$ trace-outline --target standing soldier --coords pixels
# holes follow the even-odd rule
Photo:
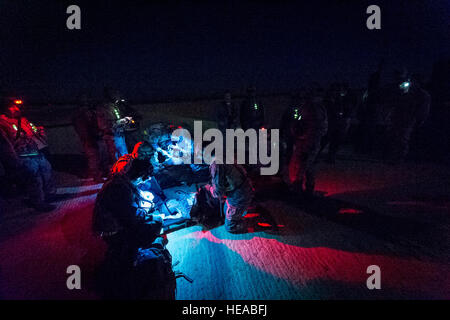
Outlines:
[[[240,118],[241,126],[244,131],[250,128],[257,130],[261,129],[265,124],[265,113],[263,105],[257,100],[255,87],[249,87],[247,90],[247,98],[242,102],[240,110]]]
[[[321,138],[326,134],[328,127],[327,115],[326,110],[323,104],[323,92],[319,89],[313,89],[307,96],[305,104],[299,111],[299,119],[292,128],[294,144],[292,154],[289,165],[288,183],[292,191],[302,194],[305,190],[305,195],[312,196],[314,191],[315,181],[315,171],[314,173],[315,161],[320,149]],[[304,183],[305,189],[302,188]]]
[[[384,61],[381,60],[376,71],[369,76],[367,88],[363,97],[363,103],[358,113],[358,117],[360,121],[358,132],[359,132],[356,145],[358,152],[373,155],[378,155],[383,148],[380,145],[380,136],[383,136],[384,130],[383,124],[385,119],[384,114],[386,114],[383,109],[383,97],[385,93],[381,85],[381,77],[383,69]]]
[[[216,121],[218,125],[218,129],[225,135],[227,129],[235,129],[239,127],[238,111],[236,105],[232,101],[230,92],[227,91],[224,95],[224,98],[217,110],[216,115]]]
[[[403,161],[408,153],[411,135],[415,128],[421,127],[427,118],[430,110],[430,95],[424,90],[420,86],[417,81],[412,80],[406,76],[401,76],[398,82],[398,88],[394,100],[394,105],[391,116],[391,123],[388,132],[388,137],[390,141],[389,160],[395,162]]]
[[[109,155],[109,160],[110,164],[114,163],[118,158],[128,153],[128,150],[125,138],[127,130],[135,126],[135,121],[133,118],[133,112],[124,103],[126,100],[122,99],[119,92],[110,88],[105,88],[104,93],[106,102],[100,106],[96,110],[98,127],[101,138],[105,144]]]
[[[7,100],[2,103],[0,119],[0,128],[4,140],[2,144],[2,161],[8,157],[9,170],[15,169],[15,172],[9,174],[15,176],[19,185],[23,185],[29,198],[29,203],[36,211],[47,212],[52,210],[56,207],[48,203],[49,196],[56,191],[55,190],[52,179],[52,167],[40,150],[47,145],[45,132],[43,128],[35,126],[22,116],[20,108],[22,105],[22,100]]]
[[[74,113],[72,117],[72,123],[80,139],[88,164],[88,177],[92,178],[96,181],[101,181],[102,171],[100,168],[100,164],[101,160],[98,142],[99,138],[98,132],[97,121],[95,110],[89,103],[86,95],[82,95],[80,101],[80,105]]]
[[[327,162],[334,164],[340,147],[346,138],[350,128],[351,120],[354,115],[356,107],[356,100],[350,91],[347,84],[343,83],[332,87],[329,98],[325,105],[327,109],[328,125],[328,129],[327,133],[322,140],[322,149],[329,143]]]
[[[225,226],[226,230],[231,233],[241,233],[247,231],[242,219],[252,201],[254,194],[254,190],[245,170],[242,166],[235,164],[217,164],[215,160],[210,164],[210,171],[212,183],[211,188],[212,195],[216,198],[226,197],[226,203]]]
[[[288,167],[292,154],[295,138],[295,133],[293,131],[302,119],[300,112],[303,108],[305,103],[305,93],[304,89],[300,89],[299,94],[294,94],[291,98],[291,104],[283,113],[279,127],[280,129],[280,173],[284,180],[289,181],[288,176],[289,172]]]

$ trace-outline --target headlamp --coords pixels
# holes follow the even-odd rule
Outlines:
[[[401,89],[405,89],[409,87],[410,87],[410,83],[409,81],[405,81],[403,82],[399,85]]]
[[[149,191],[147,191],[139,190],[140,197],[142,198],[139,202],[139,206],[142,208],[152,208],[154,205],[153,201],[154,199],[154,194]]]

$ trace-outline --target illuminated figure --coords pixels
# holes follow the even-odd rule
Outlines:
[[[193,163],[195,154],[193,141],[187,137],[172,134],[175,130],[183,128],[182,126],[169,125],[164,123],[154,123],[144,130],[145,139],[150,144],[153,149],[153,153],[150,161],[154,169],[154,173],[161,185],[165,187],[183,184],[190,184],[198,182],[206,182],[209,178],[209,174],[208,165]],[[191,158],[191,164],[185,164],[185,158]],[[203,153],[197,152],[201,155]]]
[[[35,210],[45,212],[55,209],[55,206],[49,203],[51,197],[55,190],[52,178],[52,168],[42,151],[47,145],[47,139],[43,127],[37,127],[22,116],[21,109],[24,103],[19,99],[6,99],[2,104],[2,108],[0,118],[0,129],[5,140],[2,144],[2,159],[9,158],[5,162],[9,163],[9,170],[8,174],[15,177],[17,184],[24,188],[29,198],[29,203]]]
[[[106,102],[96,108],[97,123],[100,136],[104,143],[108,152],[110,163],[114,163],[118,158],[128,153],[128,149],[126,141],[127,132],[132,131],[136,131],[136,114],[130,107],[125,104],[125,100],[121,96],[119,92],[110,88],[105,88],[104,93]]]
[[[128,154],[120,158],[113,167],[113,174],[110,180],[105,183],[97,196],[94,209],[93,226],[94,231],[101,236],[108,246],[104,263],[100,271],[99,284],[104,298],[139,299],[175,299],[176,275],[172,270],[171,255],[165,247],[167,240],[160,236],[163,223],[162,216],[147,214],[154,206],[154,198],[153,194],[140,191],[136,186],[147,181],[152,172],[150,162],[145,152],[140,153],[140,144],[138,144],[132,154]]]

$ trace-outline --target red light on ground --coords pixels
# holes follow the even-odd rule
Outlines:
[[[338,213],[341,214],[359,214],[363,213],[363,211],[358,209],[350,208],[342,208],[340,209],[339,209]]]
[[[273,225],[266,223],[258,223],[259,226],[264,227],[270,227]]]
[[[23,104],[23,101],[21,100],[14,100],[14,104]]]
[[[254,218],[259,216],[259,214],[257,213],[249,213],[245,215],[244,218]]]

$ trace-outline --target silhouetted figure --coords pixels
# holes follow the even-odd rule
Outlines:
[[[253,87],[249,87],[247,90],[247,96],[241,105],[240,112],[240,121],[242,129],[245,130],[251,128],[258,130],[265,126],[265,113],[263,105],[259,102],[256,96],[256,89]]]
[[[313,194],[315,185],[315,161],[319,152],[322,137],[326,134],[328,126],[326,109],[323,104],[323,91],[319,88],[314,88],[308,94],[306,102],[299,112],[300,118],[292,129],[294,142],[293,150],[289,166],[288,184],[293,192],[309,196]]]
[[[232,101],[230,92],[225,92],[223,100],[217,108],[216,111],[216,119],[219,131],[220,129],[224,135],[227,129],[235,129],[240,126],[239,122],[238,111],[236,104]]]
[[[72,116],[72,123],[79,138],[85,155],[87,159],[88,167],[87,176],[94,179],[94,181],[100,181],[104,170],[100,169],[102,161],[101,150],[99,146],[100,135],[98,127],[96,112],[92,104],[90,104],[86,95],[82,95],[80,99],[79,105]]]
[[[338,154],[339,149],[346,138],[350,128],[351,122],[356,110],[356,99],[350,90],[347,84],[343,83],[332,87],[325,105],[327,109],[328,123],[328,131],[322,140],[322,148],[326,147],[327,143],[329,146],[327,160],[330,163],[335,163],[337,152]]]
[[[419,86],[418,82],[406,76],[402,76],[397,83],[398,88],[394,97],[394,105],[391,116],[391,123],[388,132],[388,142],[390,146],[389,151],[389,160],[396,162],[404,160],[408,153],[410,140],[412,132],[417,128],[422,126],[427,118],[430,110],[430,95]]]
[[[142,197],[136,185],[146,179],[151,173],[151,168],[148,157],[142,157],[138,147],[131,153],[120,158],[113,168],[113,177],[105,183],[96,198],[93,220],[93,228],[95,233],[100,234],[108,247],[104,262],[99,272],[99,284],[103,297],[109,299],[174,299],[176,284],[175,275],[172,270],[171,256],[165,247],[167,241],[160,236],[162,225],[162,219],[147,213],[148,208],[141,207]]]
[[[362,108],[359,110],[359,116],[360,121],[357,139],[356,148],[359,152],[367,154],[378,154],[383,148],[380,141],[384,141],[384,135],[386,130],[382,107],[382,99],[383,95],[381,85],[381,76],[384,63],[382,60],[378,66],[377,70],[369,76],[367,89],[364,95]]]
[[[306,91],[302,89],[296,94],[292,95],[291,100],[290,106],[286,108],[283,114],[279,125],[280,135],[280,169],[279,171],[284,180],[289,181],[288,174],[289,176],[289,163],[291,159],[294,146],[295,138],[295,129],[298,123],[302,119],[301,112],[306,102]]]

